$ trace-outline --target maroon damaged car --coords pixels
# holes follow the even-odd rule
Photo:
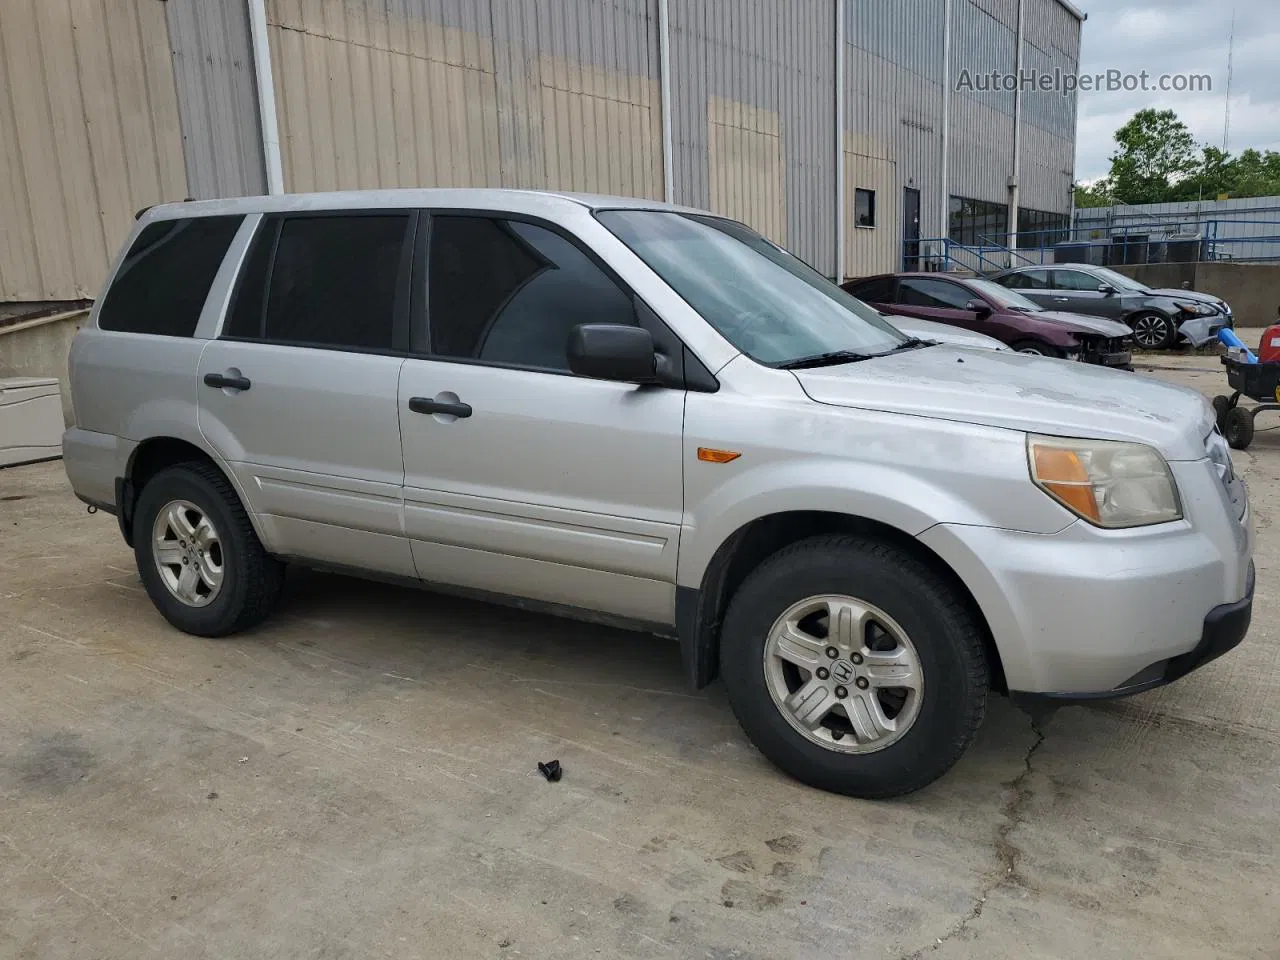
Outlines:
[[[1047,310],[1013,290],[985,279],[953,277],[936,273],[897,273],[852,280],[842,285],[845,290],[884,314],[909,316],[968,329],[995,338],[1021,353],[1073,359],[1110,367],[1131,369],[1130,339],[1133,333],[1126,324],[1091,316]]]

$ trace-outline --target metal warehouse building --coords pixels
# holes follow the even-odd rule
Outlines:
[[[404,186],[501,186],[599,192],[663,198],[741,218],[832,276],[895,269],[937,237],[980,243],[983,236],[1068,224],[1074,153],[1076,98],[1055,92],[956,89],[961,74],[1076,71],[1082,14],[1066,0],[5,0],[0,6],[0,72],[8,92],[0,98],[0,301],[92,298],[137,208],[164,200],[257,193]]]

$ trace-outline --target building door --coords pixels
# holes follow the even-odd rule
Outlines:
[[[919,271],[920,211],[920,190],[906,186],[903,190],[903,271]]]

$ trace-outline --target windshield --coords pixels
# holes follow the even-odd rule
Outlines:
[[[1131,290],[1146,293],[1152,292],[1150,288],[1138,281],[1105,267],[1096,267],[1090,272],[1101,281],[1108,283],[1120,290]]]
[[[844,291],[798,259],[741,224],[716,217],[662,211],[614,210],[597,212],[597,218],[738,349],[760,363],[776,366],[826,354],[880,355],[910,342],[878,313]]]
[[[971,279],[966,282],[969,287],[1003,308],[1019,310],[1027,312],[1042,312],[1044,308],[1017,292],[992,281],[980,279]]]

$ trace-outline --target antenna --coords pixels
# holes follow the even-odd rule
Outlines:
[[[1233,6],[1229,37],[1229,41],[1224,116],[1223,153],[1228,151],[1230,121],[1230,112],[1231,106],[1230,102],[1233,67],[1234,39],[1234,31],[1236,15],[1236,10]]]

